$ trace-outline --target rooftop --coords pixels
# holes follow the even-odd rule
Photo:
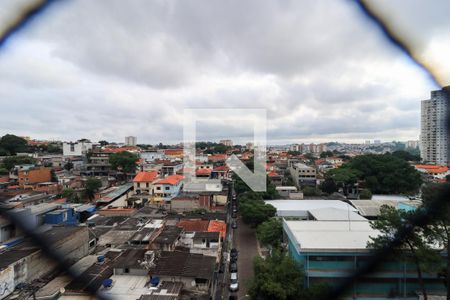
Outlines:
[[[201,231],[208,231],[209,221],[207,220],[200,220],[196,219],[198,220],[180,220],[177,224],[177,226],[183,228],[186,232]]]
[[[172,175],[167,177],[156,181],[155,184],[165,184],[174,185],[178,184],[182,179],[183,181],[184,176],[178,175]]]
[[[163,230],[159,235],[154,241],[155,243],[162,244],[173,244],[178,238],[183,230],[182,228],[175,226],[165,226]]]
[[[358,211],[354,207],[340,200],[268,200],[264,202],[273,206],[277,209],[277,216],[304,216],[306,212],[317,209],[328,208],[333,208],[348,211]]]
[[[368,242],[370,241],[370,237],[376,237],[380,232],[371,228],[369,221],[359,221],[355,222],[341,221],[283,221],[283,229],[295,240],[296,246],[298,251],[317,251],[315,252],[324,251],[346,252],[355,251],[366,251]]]
[[[315,219],[319,221],[345,221],[349,220],[354,221],[367,221],[367,219],[357,213],[353,211],[334,208],[330,207],[332,208],[324,208],[314,209],[309,211],[310,215]]]
[[[216,258],[199,254],[188,253],[179,251],[167,252],[169,251],[163,251],[155,263],[156,265],[149,270],[149,273],[153,276],[174,276],[204,279],[212,280],[215,268]]]
[[[133,182],[152,182],[157,179],[158,175],[158,172],[154,171],[150,171],[152,172],[140,172],[134,177]]]

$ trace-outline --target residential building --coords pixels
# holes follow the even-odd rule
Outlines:
[[[158,177],[158,172],[154,171],[150,172],[140,172],[135,176],[133,180],[134,190],[136,194],[140,194],[145,193],[149,195],[153,194],[153,183]]]
[[[421,124],[420,147],[422,160],[427,163],[446,166],[450,165],[449,154],[449,137],[447,129],[448,116],[450,112],[450,98],[448,94],[450,91],[450,85],[440,90],[432,91],[431,96],[429,100],[423,100],[421,104]]]
[[[51,172],[51,168],[41,167],[33,167],[28,169],[20,170],[18,172],[18,182],[20,187],[22,188],[29,185],[33,185],[39,183],[50,182],[52,179]]]
[[[152,199],[153,202],[169,201],[173,198],[177,196],[181,190],[183,186],[184,181],[183,179],[184,177],[180,175],[172,175],[165,178],[160,179],[154,182],[153,194],[154,196]]]
[[[125,139],[125,145],[128,146],[133,146],[133,147],[137,145],[137,137],[133,136],[126,136]]]
[[[292,177],[297,187],[302,187],[308,185],[316,185],[317,176],[315,168],[302,163],[292,163],[289,169]]]
[[[87,152],[93,148],[93,144],[91,142],[87,141],[78,141],[76,142],[64,142],[63,145],[63,156],[82,156],[86,154]]]
[[[233,145],[233,141],[229,139],[224,139],[226,140],[220,140],[219,143],[224,145],[227,146],[232,147]]]
[[[213,281],[216,262],[214,257],[178,251],[162,251],[159,257],[154,261],[154,266],[149,269],[149,274],[152,278],[157,276],[161,281],[176,282],[182,282],[185,290],[193,292],[209,294]]]

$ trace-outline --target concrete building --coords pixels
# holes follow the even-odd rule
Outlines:
[[[137,137],[133,136],[129,136],[125,137],[125,145],[128,146],[136,146],[137,144]]]
[[[440,90],[432,91],[431,96],[429,100],[423,100],[421,104],[421,125],[420,146],[421,156],[423,161],[428,163],[440,165],[450,165],[449,154],[449,137],[446,126],[447,126],[448,115],[450,111],[449,99],[450,85]]]
[[[371,259],[371,250],[367,246],[368,242],[380,233],[376,230],[371,228],[369,221],[326,221],[311,220],[313,221],[283,221],[284,237],[287,243],[291,257],[301,264],[305,272],[305,285],[309,287],[315,284],[324,283],[334,286],[338,285],[346,278],[365,265]],[[419,288],[416,267],[403,256],[399,256],[388,258],[380,262],[376,272],[364,277],[363,279],[355,280],[345,299],[419,299],[417,292]],[[439,294],[445,293],[446,289],[442,281],[436,274],[423,273],[428,293]]]
[[[292,177],[296,186],[300,188],[306,185],[316,185],[316,179],[317,179],[316,175],[316,170],[315,168],[302,163],[294,163],[290,166],[289,170]]]
[[[219,143],[224,145],[227,146],[232,147],[233,145],[233,141],[228,139],[224,140],[220,140]]]
[[[63,156],[80,156],[84,155],[90,150],[93,148],[93,144],[90,142],[83,142],[77,141],[79,142],[64,142],[63,145]]]
[[[33,185],[39,183],[50,182],[52,178],[51,177],[51,168],[41,167],[35,167],[24,170],[22,170],[18,171],[18,178],[19,186],[22,188],[28,185]]]

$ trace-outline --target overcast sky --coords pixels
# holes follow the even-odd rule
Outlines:
[[[352,1],[248,0],[187,1],[179,0],[105,1],[76,0],[56,2],[9,39],[0,50],[0,135],[11,133],[42,139],[74,140],[85,137],[94,140],[123,141],[124,136],[135,135],[140,143],[177,142],[182,140],[183,110],[189,108],[267,108],[269,141],[273,144],[299,142],[352,141],[361,142],[366,139],[397,140],[418,139],[420,124],[420,100],[427,99],[431,90],[437,87],[413,62],[395,47],[389,44],[378,28],[366,18]],[[449,1],[404,0],[400,1],[371,1],[377,10],[388,18],[405,39],[413,43],[417,56],[432,65],[442,84],[450,84],[450,34]],[[251,127],[237,122],[230,125],[206,121],[198,123],[201,128],[200,139],[233,138],[250,139]],[[28,1],[0,1],[0,25],[3,29]]]

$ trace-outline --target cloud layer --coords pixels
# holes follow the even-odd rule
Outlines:
[[[268,137],[271,143],[336,140],[359,141],[366,139],[417,139],[420,125],[420,100],[427,98],[430,90],[436,88],[420,70],[394,46],[388,44],[378,29],[365,18],[354,4],[348,1],[236,1],[175,1],[171,0],[139,1],[57,1],[26,28],[14,35],[0,51],[0,94],[1,104],[0,135],[10,132],[40,138],[71,140],[84,137],[96,140],[102,139],[120,141],[127,135],[137,135],[139,142],[176,142],[182,140],[183,108],[266,108],[268,112]],[[449,35],[450,22],[437,3],[431,6],[419,1],[377,1],[375,8],[395,22],[396,28],[412,41],[423,59],[434,60],[438,57],[442,66],[450,66],[450,60],[444,56],[450,44],[444,37]],[[199,138],[206,139],[248,137],[248,131],[239,132],[239,127],[204,123]],[[21,7],[17,5],[0,10],[1,26]],[[444,81],[450,76],[443,67],[439,72]]]

